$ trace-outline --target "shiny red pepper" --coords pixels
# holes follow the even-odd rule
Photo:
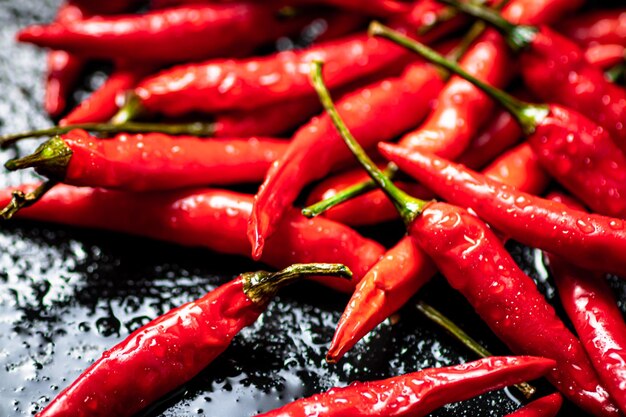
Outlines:
[[[614,44],[603,44],[601,45],[596,45],[588,47],[585,51],[585,59],[593,65],[604,70],[608,69],[626,60],[626,47]]]
[[[525,103],[508,94],[489,85],[474,77],[455,64],[426,46],[377,23],[373,23],[370,29],[372,33],[394,40],[421,56],[470,81],[507,109],[516,119],[528,137],[528,141],[533,148],[543,166],[553,177],[597,212],[613,216],[626,217],[626,156],[602,127],[574,110],[555,104],[541,105]],[[463,3],[463,9],[498,17],[490,11],[485,12],[482,8]]]
[[[342,265],[310,264],[306,265],[295,265],[276,273],[262,271],[245,273],[212,291],[203,297],[168,312],[135,331],[124,340],[106,352],[53,400],[44,410],[37,414],[38,417],[130,417],[182,384],[190,380],[225,350],[240,330],[256,321],[280,287],[303,277],[317,275],[334,275],[350,278],[350,271]]]
[[[344,39],[331,41],[299,51],[285,51],[264,57],[233,60],[215,60],[200,64],[191,64],[179,66],[148,78],[139,84],[135,91],[143,107],[148,111],[170,115],[178,115],[194,111],[212,113],[212,112],[258,108],[282,101],[315,96],[308,79],[309,63],[312,59],[324,59],[335,63],[326,70],[330,85],[335,88],[378,71],[405,55],[401,49],[389,42],[369,38],[364,35],[355,35]]]
[[[264,182],[256,196],[248,233],[253,249],[253,258],[258,258],[262,253],[265,240],[273,234],[275,227],[305,186],[315,180],[322,178],[352,157],[343,145],[328,115],[322,115],[301,128],[295,135],[286,153],[269,171]],[[369,147],[386,138],[390,139],[417,124],[426,114],[431,106],[430,102],[442,87],[442,81],[434,68],[421,62],[408,67],[400,77],[388,79],[345,96],[338,104],[340,111],[350,127],[365,147]]]
[[[117,112],[119,107],[117,101],[123,93],[135,87],[138,82],[151,71],[146,67],[142,65],[138,66],[116,68],[101,87],[93,93],[87,99],[82,102],[58,123],[62,126],[82,123],[105,122],[111,119]]]
[[[219,253],[249,257],[251,250],[246,235],[246,228],[253,201],[253,196],[222,190],[199,189],[165,193],[129,193],[82,187],[74,187],[60,184],[55,186],[36,204],[20,211],[16,217],[73,226],[108,230],[152,238],[191,247],[204,247]],[[261,261],[275,268],[283,268],[294,263],[328,262],[346,264],[355,274],[353,281],[324,280],[324,284],[341,291],[351,293],[356,284],[384,253],[384,248],[376,242],[365,238],[349,227],[321,218],[308,220],[292,209],[281,223],[276,233],[269,242]],[[13,189],[0,190],[0,205],[8,205]],[[33,191],[34,185],[19,188],[27,193]]]
[[[58,117],[65,110],[68,98],[72,90],[76,84],[81,74],[85,64],[84,60],[80,57],[61,50],[51,51],[48,55],[46,88],[44,102],[44,107],[47,113],[52,117]],[[59,10],[56,20],[61,24],[72,22],[83,18],[83,10],[74,4],[63,4]]]
[[[612,9],[586,11],[577,16],[564,20],[557,25],[558,30],[569,38],[583,46],[595,44],[618,44],[626,47],[626,9],[622,8]]]
[[[461,292],[496,335],[514,351],[526,354],[545,356],[556,360],[557,366],[548,374],[548,379],[571,400],[584,409],[596,415],[617,416],[619,412],[600,383],[581,344],[560,320],[552,307],[537,289],[533,281],[521,271],[496,235],[486,224],[466,210],[446,203],[428,202],[411,197],[399,189],[377,168],[350,132],[337,111],[323,82],[320,62],[312,73],[313,82],[324,106],[345,143],[361,164],[380,187],[384,189],[405,222],[409,234],[431,259],[453,287]]]
[[[300,19],[278,19],[277,8],[270,5],[241,2],[230,4],[219,4],[195,5],[149,12],[144,14],[91,18],[62,25],[55,23],[44,26],[32,26],[21,31],[18,35],[18,40],[49,48],[60,49],[83,56],[116,60],[168,63],[222,56],[231,56],[243,49],[251,50],[301,26]]]
[[[554,279],[558,289],[561,301],[600,377],[623,413],[626,409],[626,325],[614,295],[607,283],[603,274],[586,271],[574,266],[554,255],[546,253],[547,259]],[[574,208],[585,210],[580,204],[562,195],[553,194],[548,198]]]
[[[170,190],[208,185],[228,185],[261,182],[271,164],[283,155],[288,146],[286,141],[264,138],[208,140],[182,136],[174,137],[158,133],[134,135],[121,134],[111,139],[99,139],[82,130],[76,130],[45,142],[32,155],[9,161],[5,166],[11,170],[33,167],[42,175],[71,185],[108,188],[129,191],[145,191]]]
[[[407,236],[385,254],[381,259],[363,278],[358,284],[339,321],[327,354],[327,361],[335,362],[340,358],[370,331],[406,303],[437,271],[429,257],[414,244],[413,238]],[[535,156],[527,145],[520,145],[502,156],[482,172],[497,181],[517,187],[521,190],[534,194],[540,194],[548,184],[549,179],[536,160]],[[398,213],[389,201],[389,209]],[[373,211],[368,207],[367,213]]]
[[[529,357],[492,357],[460,365],[441,368],[432,368],[380,381],[356,382],[344,388],[334,388],[327,392],[293,402],[273,411],[258,416],[261,417],[310,417],[314,415],[321,417],[368,417],[381,416],[398,417],[403,416],[422,417],[449,403],[461,401],[487,392],[520,382],[535,379],[545,374],[554,364],[552,360]]]
[[[555,393],[534,401],[520,409],[506,416],[507,417],[552,417],[556,416],[562,404],[562,397],[557,393]]]

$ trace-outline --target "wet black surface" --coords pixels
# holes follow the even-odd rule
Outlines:
[[[42,224],[17,222],[0,225],[0,416],[15,417],[33,415],[105,350],[151,319],[173,307],[198,297],[241,272],[259,268],[250,261],[113,234],[64,228]],[[449,365],[473,359],[472,355],[416,313],[411,303],[401,311],[393,325],[387,320],[355,348],[340,365],[328,366],[323,359],[336,322],[347,298],[310,283],[286,290],[253,327],[246,329],[223,355],[192,382],[144,415],[169,417],[196,415],[247,416],[274,408],[291,400],[356,380],[378,379],[428,367]],[[13,40],[14,32],[23,25],[52,19],[56,1],[0,0],[0,129],[5,132],[45,126],[50,123],[41,110],[44,53],[27,46],[17,46]],[[422,296],[448,314],[495,353],[506,354],[507,350],[495,340],[461,297],[438,279],[422,292]],[[518,407],[519,403],[510,392],[502,391],[441,409],[436,416],[502,416]],[[511,244],[511,251],[551,299],[555,296],[537,252]],[[32,174],[2,174],[0,185],[17,184]],[[392,230],[367,230],[390,241],[398,234],[399,226]],[[87,79],[85,86],[95,86],[104,76],[100,73]],[[613,281],[622,301],[626,299],[624,287]],[[14,149],[0,153],[1,161],[14,156]],[[33,149],[34,143],[20,144],[21,153]],[[583,415],[569,409],[561,415]]]

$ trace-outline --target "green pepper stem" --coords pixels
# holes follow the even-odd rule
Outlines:
[[[245,293],[253,302],[261,304],[270,300],[277,292],[281,288],[293,282],[304,278],[316,276],[335,276],[347,279],[352,279],[352,273],[349,268],[344,265],[338,264],[332,264],[315,263],[311,264],[294,264],[278,272],[259,271],[241,274]]]
[[[57,180],[62,181],[65,177],[68,165],[73,153],[71,149],[58,135],[40,145],[33,154],[24,157],[11,160],[4,165],[8,170],[13,171],[32,167],[36,169],[38,173]]]
[[[616,65],[605,71],[605,76],[607,80],[613,83],[618,83],[622,79],[626,78],[626,63],[620,63]]]
[[[135,119],[144,112],[144,108],[140,98],[134,93],[131,92],[126,94],[125,99],[124,105],[120,109],[113,117],[110,122],[115,125],[124,124]]]
[[[35,203],[45,195],[53,186],[57,184],[57,181],[51,180],[43,183],[29,194],[19,190],[13,191],[11,200],[7,206],[0,210],[0,218],[7,220],[11,219],[17,212],[23,208],[33,205]]]
[[[109,123],[87,123],[62,126],[55,126],[48,128],[19,133],[3,135],[0,136],[0,147],[5,147],[21,139],[61,135],[69,132],[75,129],[81,129],[93,132],[110,133],[137,133],[154,132],[172,135],[186,135],[204,137],[213,136],[215,129],[214,124],[197,122],[184,124],[139,123],[135,122],[130,122],[117,125]]]
[[[352,135],[339,114],[333,102],[329,92],[324,82],[322,74],[323,63],[319,61],[312,61],[311,74],[312,83],[319,97],[322,104],[332,121],[341,137],[344,141],[350,150],[372,178],[383,190],[389,197],[400,214],[406,225],[410,225],[429,203],[412,197],[394,185],[392,181],[386,176],[369,157],[361,146]]]
[[[489,351],[460,328],[451,320],[433,307],[422,301],[417,301],[416,306],[417,310],[430,320],[446,330],[448,332],[456,339],[479,357],[487,357],[494,356]],[[528,399],[532,397],[536,392],[536,388],[527,383],[516,384],[516,388]]]
[[[471,2],[461,2],[457,0],[437,0],[467,14],[487,23],[493,26],[504,35],[511,48],[515,51],[519,51],[528,47],[532,42],[537,32],[535,27],[523,25],[516,25],[507,21],[496,10]]]
[[[371,22],[368,32],[372,35],[384,37],[418,54],[428,61],[440,66],[468,81],[484,92],[502,106],[514,116],[526,135],[532,134],[535,130],[537,126],[548,114],[549,110],[548,106],[527,103],[519,100],[509,94],[486,83],[478,79],[467,72],[455,63],[451,62],[435,51],[428,47],[407,37],[396,31],[377,22]]]
[[[344,202],[357,197],[377,188],[377,183],[370,179],[354,185],[339,192],[333,196],[304,208],[301,213],[306,217],[310,218],[314,217]],[[393,180],[398,170],[397,166],[391,163],[382,171],[385,176],[391,180]]]

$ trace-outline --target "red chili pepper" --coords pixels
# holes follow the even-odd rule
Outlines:
[[[574,266],[551,254],[546,253],[549,265],[558,288],[561,301],[599,375],[612,397],[617,403],[622,411],[626,410],[626,325],[615,298],[602,273],[589,272]],[[564,196],[552,194],[549,198],[577,209],[584,210],[581,205]]]
[[[445,3],[454,5],[463,11],[486,21],[493,25],[506,36],[507,40],[514,50],[520,52],[520,70],[525,83],[535,96],[543,100],[564,105],[581,113],[607,130],[621,148],[626,150],[626,91],[607,80],[602,71],[588,62],[582,49],[572,41],[544,26],[537,27],[513,25],[492,10],[467,3],[460,3],[455,0],[441,0]]]
[[[484,393],[523,381],[535,379],[545,374],[554,364],[552,360],[529,357],[492,357],[460,365],[441,368],[432,368],[380,381],[356,382],[344,388],[334,388],[327,392],[293,402],[278,409],[263,414],[258,417],[309,417],[313,415],[321,417],[333,417],[404,416],[421,417],[449,403],[461,401]]]
[[[344,141],[361,164],[392,201],[407,226],[408,233],[430,257],[452,286],[461,292],[498,337],[513,350],[521,353],[548,357],[556,360],[557,366],[548,376],[549,380],[569,398],[584,409],[597,415],[616,416],[619,412],[598,380],[581,344],[559,319],[554,310],[537,289],[533,281],[520,270],[499,239],[485,223],[464,209],[445,203],[428,202],[411,197],[397,188],[373,163],[342,121],[323,82],[320,62],[312,73],[313,82],[324,106]],[[385,28],[374,25],[372,29],[376,34]]]
[[[397,32],[375,23],[370,29],[377,34],[392,39],[430,61],[470,81],[502,105],[515,117],[525,133],[529,136],[528,140],[543,166],[553,177],[597,212],[620,217],[626,216],[626,157],[603,128],[575,111],[556,104],[540,105],[525,103],[475,78],[431,49]],[[463,8],[473,7],[463,3]]]
[[[108,230],[157,239],[186,246],[203,247],[219,253],[249,257],[251,250],[246,235],[246,228],[253,201],[253,196],[222,190],[199,189],[165,193],[129,193],[58,184],[34,205],[20,211],[16,217],[82,227]],[[294,263],[328,262],[346,264],[355,274],[354,281],[327,280],[323,283],[341,291],[351,293],[355,285],[378,260],[385,250],[380,244],[364,237],[349,227],[322,218],[306,220],[297,210],[292,210],[281,223],[276,233],[268,243],[262,261],[266,264],[276,268],[283,268]],[[0,205],[5,206],[11,199],[13,189],[0,190]],[[35,186],[19,187],[25,193],[32,192]]]
[[[562,397],[557,393],[555,393],[534,401],[522,408],[506,416],[507,417],[552,417],[556,416],[562,404]]]
[[[150,70],[144,66],[134,66],[131,68],[116,68],[103,85],[97,90],[92,95],[82,102],[63,119],[58,123],[62,126],[82,123],[105,122],[111,119],[117,112],[119,108],[117,100],[122,93],[135,87],[136,85]]]
[[[277,273],[262,271],[245,273],[212,291],[203,297],[168,312],[135,331],[123,341],[107,351],[64,390],[40,413],[37,417],[103,417],[107,416],[130,417],[195,376],[225,350],[240,330],[256,321],[280,287],[304,277],[318,275],[340,276],[350,279],[351,273],[344,265],[328,264],[294,265]],[[525,368],[538,369],[542,362],[527,363]]]
[[[65,110],[68,98],[82,72],[85,61],[80,57],[61,50],[57,50],[49,52],[47,63],[48,69],[44,102],[44,107],[47,113],[52,117],[57,117]],[[56,20],[61,24],[83,19],[83,10],[74,4],[63,4],[59,10]]]
[[[288,146],[286,141],[264,138],[209,140],[192,137],[173,137],[158,133],[134,135],[121,134],[112,139],[100,140],[81,130],[75,130],[61,137],[56,137],[44,143],[31,155],[7,162],[6,166],[10,171],[33,167],[41,174],[54,180],[73,185],[136,191],[170,190],[209,185],[228,185],[261,182],[271,164],[285,153]]]
[[[563,21],[557,26],[558,30],[569,38],[584,46],[594,44],[618,44],[626,47],[626,9],[622,8],[617,9],[595,10],[585,12],[579,15]]]
[[[190,6],[148,12],[144,14],[91,18],[62,25],[55,23],[44,26],[32,26],[21,31],[18,35],[18,41],[34,43],[39,46],[64,50],[84,56],[116,60],[141,61],[160,63],[179,62],[210,57],[227,56],[240,52],[242,48],[250,50],[302,26],[299,19],[278,19],[275,6],[242,2],[230,4],[213,4]]]
[[[415,246],[412,238],[407,236],[385,254],[381,259],[363,278],[358,284],[339,321],[327,354],[327,361],[335,362],[339,359],[370,331],[406,303],[437,271],[428,255]],[[540,193],[547,187],[549,179],[537,162],[534,154],[528,145],[520,145],[502,156],[482,172],[496,181],[515,186],[524,191],[531,193]],[[387,198],[391,210],[397,212]],[[372,212],[368,205],[365,213]],[[358,199],[350,200],[351,204]],[[353,216],[358,215],[354,211]]]
[[[349,159],[350,155],[342,144],[328,116],[322,115],[301,128],[295,135],[286,153],[269,171],[264,182],[256,196],[248,233],[253,249],[253,258],[258,258],[262,253],[265,240],[272,235],[279,221],[305,186],[316,179],[320,179]],[[433,67],[420,63],[409,66],[400,77],[388,79],[345,96],[339,103],[340,112],[365,148],[371,146],[385,138],[390,139],[418,123],[426,114],[430,108],[430,102],[441,88],[443,82]]]
[[[330,86],[336,88],[380,70],[403,56],[404,52],[389,42],[371,39],[363,35],[355,35],[344,39],[332,41],[300,51],[286,51],[260,58],[250,58],[235,60],[215,60],[200,64],[190,64],[176,67],[146,79],[134,91],[147,111],[172,115],[179,115],[195,111],[208,113],[231,110],[252,109],[268,106],[272,103],[315,95],[308,81],[309,62],[316,58],[323,58],[336,64],[327,70]]]
[[[588,47],[585,51],[585,59],[593,65],[604,70],[608,69],[626,60],[626,47],[614,44],[604,44],[602,45],[596,45]]]

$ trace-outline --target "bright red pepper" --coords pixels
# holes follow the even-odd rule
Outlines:
[[[597,212],[620,217],[626,216],[626,155],[621,151],[602,127],[573,110],[556,104],[540,105],[525,103],[508,94],[489,85],[476,78],[428,47],[382,25],[374,23],[370,28],[373,33],[394,40],[421,56],[470,81],[507,109],[514,117],[528,136],[528,140],[543,166],[553,177]],[[490,11],[485,12],[482,8],[463,3],[463,9],[498,17]]]
[[[626,410],[626,325],[614,295],[607,283],[603,274],[586,271],[571,265],[554,255],[546,253],[549,265],[558,290],[561,301],[599,375],[607,389],[622,411]],[[580,210],[585,210],[579,203],[561,195],[553,194],[548,198]]]
[[[414,245],[413,237],[407,236],[385,254],[381,259],[363,278],[358,284],[339,321],[327,354],[327,361],[335,362],[376,326],[405,304],[437,271],[429,257]],[[528,145],[521,145],[501,156],[482,172],[496,181],[515,186],[528,193],[539,194],[548,186],[549,179],[536,160],[537,159]],[[389,209],[397,212],[392,203],[388,202]],[[353,212],[352,216],[357,216],[357,212]],[[367,213],[373,211],[368,207]]]
[[[555,393],[534,401],[520,409],[506,416],[507,417],[552,417],[556,416],[562,404],[562,397],[557,393]]]
[[[49,53],[47,63],[48,70],[47,74],[46,87],[44,102],[44,107],[47,113],[52,117],[57,117],[65,110],[68,98],[72,90],[76,84],[81,74],[85,64],[84,60],[80,57],[61,50],[56,50]],[[65,4],[60,7],[56,20],[62,24],[82,19],[83,17],[83,10],[74,4]]]
[[[191,64],[179,66],[148,78],[134,90],[145,110],[168,115],[178,115],[195,111],[211,113],[211,112],[259,108],[277,102],[315,95],[308,79],[309,63],[312,59],[324,59],[335,64],[327,69],[327,76],[332,87],[336,88],[380,70],[403,56],[404,52],[390,42],[368,38],[364,35],[355,35],[344,39],[331,41],[299,51],[285,51],[264,57],[233,60],[215,60],[200,64]]]
[[[258,258],[262,252],[265,240],[273,234],[275,227],[305,186],[315,180],[322,178],[352,157],[343,145],[328,115],[322,115],[301,128],[295,135],[286,153],[269,171],[264,182],[256,196],[248,233],[253,249],[253,257]],[[409,66],[400,77],[388,79],[345,96],[339,103],[340,110],[347,123],[365,147],[369,147],[386,138],[390,139],[417,124],[426,114],[431,107],[430,102],[442,87],[442,81],[433,67],[420,63]]]
[[[622,8],[614,9],[598,10],[586,11],[577,16],[565,20],[558,24],[557,29],[569,38],[584,46],[595,44],[618,44],[626,47],[626,9]]]
[[[56,186],[34,205],[20,211],[16,217],[82,227],[101,229],[148,237],[185,246],[204,247],[219,253],[249,257],[251,250],[246,235],[246,228],[253,201],[253,196],[222,190],[199,189],[165,193],[129,193],[82,187],[74,187],[60,184]],[[283,268],[294,263],[310,263],[314,262],[345,263],[356,275],[352,281],[324,280],[325,284],[344,292],[352,292],[356,284],[384,253],[384,248],[376,242],[365,238],[349,227],[322,218],[309,220],[293,209],[281,223],[275,235],[269,242],[261,261],[275,268]],[[0,190],[0,205],[8,205],[13,189]],[[34,185],[19,188],[25,192],[33,191]]]
[[[44,26],[32,26],[21,31],[18,35],[18,41],[34,43],[39,46],[63,50],[84,56],[104,59],[164,63],[179,62],[221,56],[231,56],[243,49],[251,50],[255,47],[271,41],[302,26],[299,19],[278,19],[277,8],[267,5],[241,2],[230,4],[213,4],[189,6],[149,12],[144,14],[91,18],[62,25],[55,23]]]
[[[461,401],[487,392],[520,382],[535,379],[543,375],[555,364],[548,359],[528,357],[492,357],[460,365],[441,368],[432,368],[380,381],[356,382],[344,388],[334,388],[327,392],[293,402],[273,411],[262,414],[258,417],[310,417],[314,415],[320,417],[368,417],[381,416],[398,417],[403,416],[422,417],[449,403]]]
[[[301,278],[315,274],[324,275],[335,275],[350,278],[350,271],[342,265],[310,264],[306,265],[296,265],[276,273],[261,271],[245,273],[212,291],[203,297],[168,312],[138,329],[121,342],[106,352],[53,400],[44,410],[38,413],[37,417],[130,417],[182,384],[190,380],[225,350],[240,330],[256,321],[280,287]]]
[[[62,126],[82,123],[105,122],[111,119],[117,112],[119,107],[117,101],[121,94],[135,87],[136,85],[150,70],[144,66],[127,67],[116,68],[101,87],[93,93],[87,99],[82,102],[58,123]]]
[[[421,248],[428,254],[451,285],[462,293],[494,333],[514,351],[526,354],[545,356],[556,360],[557,365],[548,376],[549,380],[570,399],[584,409],[596,415],[617,416],[619,412],[600,383],[581,344],[560,320],[552,307],[537,289],[533,281],[521,271],[499,239],[487,225],[466,210],[446,203],[428,202],[411,197],[397,188],[375,165],[352,135],[335,108],[321,76],[321,64],[317,63],[312,74],[313,82],[324,106],[345,143],[380,187],[384,189],[405,222],[409,234]],[[382,30],[373,26],[374,33]]]
[[[585,59],[590,63],[603,70],[608,69],[626,60],[626,47],[614,44],[603,44],[601,45],[596,45],[588,47],[585,51]]]
[[[192,137],[174,137],[158,133],[134,135],[121,134],[111,139],[101,140],[82,130],[76,130],[45,142],[32,155],[9,161],[5,166],[11,170],[33,167],[42,175],[71,185],[108,188],[129,191],[144,191],[169,190],[210,185],[228,185],[261,182],[271,164],[283,155],[288,146],[285,141],[265,138],[208,140]]]

